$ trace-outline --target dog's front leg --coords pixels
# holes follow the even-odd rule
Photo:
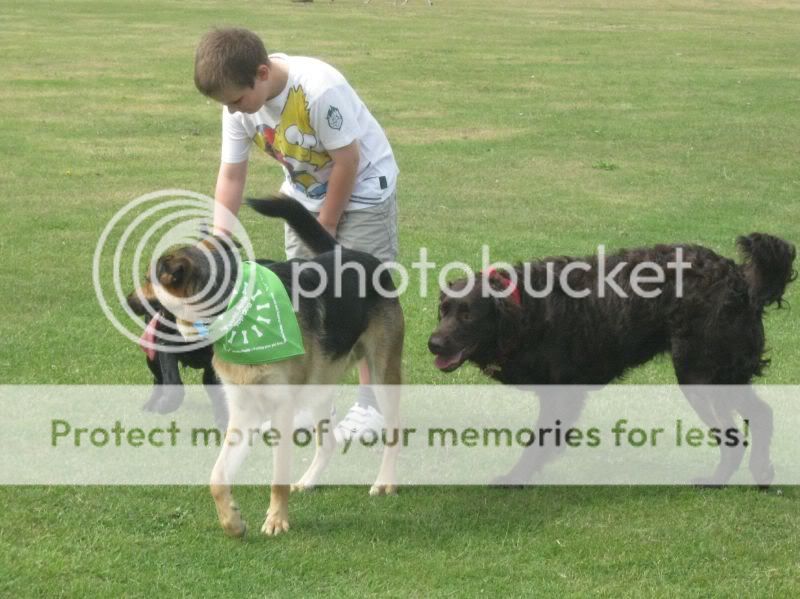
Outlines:
[[[218,379],[211,366],[204,369],[202,378],[203,384],[211,403],[214,420],[217,426],[221,430],[226,430],[228,423],[228,407],[223,388]]]
[[[245,400],[246,392],[235,386],[226,386],[226,392],[231,399],[230,406],[230,418],[222,448],[212,472],[210,486],[220,523],[226,534],[235,537],[243,536],[246,531],[246,525],[241,516],[239,508],[232,496],[231,487],[235,474],[252,448],[253,427],[256,426],[256,432],[263,417],[255,407],[255,402]]]
[[[540,400],[539,416],[534,431],[538,441],[542,431],[549,429],[554,430],[557,426],[566,431],[577,421],[583,409],[586,399],[586,391],[563,388],[557,391],[536,389]],[[495,478],[491,484],[501,486],[514,486],[523,485],[529,482],[533,476],[565,449],[563,445],[555,443],[551,434],[542,445],[535,443],[525,448],[518,461],[506,475]]]
[[[160,399],[164,391],[162,374],[160,364],[156,355],[154,359],[147,358],[146,362],[149,369],[153,375],[154,385],[150,396],[147,402],[142,406],[142,410],[151,412],[155,411],[155,407]]]
[[[178,409],[182,403],[184,399],[185,392],[180,374],[180,366],[177,354],[169,352],[163,352],[159,351],[156,356],[161,371],[163,390],[162,394],[153,406],[153,411],[162,414],[170,413]]]
[[[273,450],[273,481],[271,487],[270,502],[265,521],[262,527],[262,532],[269,536],[274,536],[289,530],[288,501],[290,486],[292,442],[294,409],[291,400],[278,402],[272,417],[272,425],[278,432],[280,436],[278,442]]]

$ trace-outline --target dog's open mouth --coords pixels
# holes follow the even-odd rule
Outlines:
[[[463,364],[466,360],[469,354],[468,349],[464,349],[455,354],[447,356],[443,355],[436,355],[434,362],[435,366],[440,370],[444,372],[449,372],[453,371]]]
[[[147,324],[144,332],[140,338],[139,343],[140,347],[145,353],[151,361],[155,359],[156,350],[153,346],[156,342],[156,337],[157,323],[160,315],[156,313]]]

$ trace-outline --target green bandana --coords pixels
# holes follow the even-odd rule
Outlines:
[[[288,295],[281,280],[272,271],[253,262],[243,262],[232,297],[227,309],[211,326],[212,335],[218,339],[214,344],[214,351],[223,360],[236,364],[249,365],[275,362],[305,354],[300,329]]]

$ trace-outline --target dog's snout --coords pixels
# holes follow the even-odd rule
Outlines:
[[[144,314],[144,308],[142,304],[136,291],[129,293],[126,299],[126,302],[128,306],[135,314],[142,315]]]
[[[126,299],[129,307],[134,313],[140,316],[147,316],[151,314],[144,302],[149,302],[151,306],[155,303],[148,298],[144,297],[141,290],[135,290],[130,293]]]
[[[443,352],[445,343],[442,335],[434,333],[429,339],[428,344],[428,348],[430,352],[437,355]]]

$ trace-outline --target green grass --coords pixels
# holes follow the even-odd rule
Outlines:
[[[278,539],[251,534],[243,541],[227,539],[220,534],[205,488],[136,488],[18,489],[0,491],[6,514],[0,538],[0,549],[13,560],[0,585],[4,594],[128,595],[281,596],[313,593],[352,596],[511,595],[599,594],[609,596],[790,596],[796,594],[800,565],[790,539],[796,527],[796,490],[780,496],[742,488],[717,491],[669,488],[530,488],[518,491],[480,488],[408,488],[398,497],[375,500],[359,488],[324,488],[312,494],[292,498],[293,530]],[[268,490],[241,486],[236,493],[251,526],[260,526]]]
[[[387,130],[402,170],[400,189],[401,260],[409,266],[423,244],[437,264],[458,259],[478,266],[482,243],[490,243],[493,258],[513,260],[659,242],[698,242],[733,256],[735,236],[761,229],[799,242],[800,71],[800,12],[793,2],[744,1],[598,2],[442,0],[430,8],[420,0],[398,9],[389,0],[318,2],[312,4],[183,2],[6,2],[0,9],[0,204],[0,295],[6,316],[0,322],[0,380],[5,384],[147,384],[141,353],[109,325],[97,305],[91,283],[91,258],[101,230],[116,211],[140,194],[173,186],[211,194],[218,164],[220,110],[195,92],[191,78],[193,48],[203,30],[220,23],[247,25],[263,35],[269,49],[318,56],[340,67]],[[222,538],[205,488],[3,488],[0,533],[4,568],[0,590],[7,594],[227,594],[308,593],[417,595],[497,593],[668,595],[798,594],[800,574],[796,488],[765,494],[738,488],[712,493],[681,489],[544,488],[513,492],[472,488],[413,488],[388,501],[367,500],[366,489],[332,488],[293,501],[293,531],[285,539],[250,538],[242,544]],[[443,376],[434,369],[424,343],[435,322],[435,292],[426,299],[407,294],[405,374],[409,383],[486,383],[473,368]],[[794,309],[772,312],[765,321],[773,363],[763,383],[800,384],[800,326]],[[282,230],[243,211],[243,219],[260,255],[281,256]],[[248,184],[251,195],[276,190],[282,177],[277,166],[255,156]],[[629,376],[631,383],[674,383],[669,363],[658,359]],[[266,506],[265,489],[242,488],[238,496],[252,529]],[[799,306],[800,284],[789,291],[788,302]]]

